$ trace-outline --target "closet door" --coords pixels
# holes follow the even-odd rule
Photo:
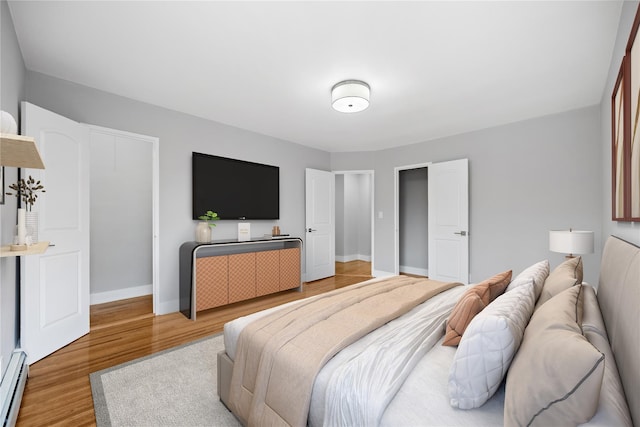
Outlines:
[[[39,214],[39,240],[55,244],[43,254],[21,257],[21,328],[20,333],[21,347],[27,352],[29,365],[37,361],[89,332],[89,201],[89,153],[87,128],[83,125],[31,104],[22,102],[22,133],[35,138],[45,165],[45,170],[23,169],[21,173],[24,179],[31,175],[36,180],[41,180],[46,192],[40,195],[32,209]]]
[[[429,259],[428,266],[430,278],[436,280],[469,283],[469,253],[468,178],[468,159],[462,159],[451,161],[431,164],[428,168],[428,230],[429,238],[428,255]]]

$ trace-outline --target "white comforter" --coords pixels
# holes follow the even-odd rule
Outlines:
[[[341,362],[324,368],[323,372],[330,373],[325,392],[325,405],[323,426],[351,426],[356,425],[377,426],[387,406],[414,367],[443,335],[445,322],[457,300],[465,288],[459,287],[433,297],[411,312],[387,324],[370,335],[371,341],[365,346],[350,346],[342,352]]]
[[[444,334],[444,323],[455,303],[468,287],[459,286],[437,295],[396,320],[392,321],[354,343],[333,357],[322,369],[316,378],[312,394],[308,423],[311,427],[349,425],[401,425],[422,426],[447,424],[445,420],[462,416],[462,420],[473,420],[480,425],[502,425],[502,405],[492,402],[480,411],[461,411],[450,406],[447,392],[449,368],[456,348],[440,346],[440,342]],[[230,358],[235,359],[235,345],[240,332],[248,323],[280,307],[270,309],[237,319],[224,325],[224,335],[226,351]],[[380,345],[381,351],[373,351]],[[428,372],[425,376],[416,372]]]

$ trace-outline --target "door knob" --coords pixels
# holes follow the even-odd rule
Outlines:
[[[308,228],[309,229],[306,231],[311,232],[318,231],[316,229]]]
[[[459,232],[455,232],[453,233],[459,235],[463,236],[466,236],[467,234],[467,232],[465,231],[461,231]]]

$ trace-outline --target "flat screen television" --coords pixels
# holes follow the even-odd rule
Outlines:
[[[197,219],[209,210],[217,212],[220,219],[252,220],[279,219],[279,167],[211,155],[192,152],[192,185],[193,219]]]

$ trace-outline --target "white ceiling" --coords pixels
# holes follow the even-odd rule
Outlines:
[[[297,2],[79,1],[9,1],[10,8],[26,68],[112,93],[331,152],[373,150],[419,142],[600,103],[604,90],[622,6],[622,1],[442,2]],[[330,89],[335,83],[347,79],[361,79],[371,86],[371,107],[360,113],[342,114],[330,107]]]

